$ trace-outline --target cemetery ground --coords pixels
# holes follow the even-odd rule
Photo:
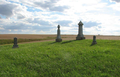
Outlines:
[[[0,45],[9,44],[13,44],[14,40],[13,41],[14,37],[17,37],[18,41],[18,45],[20,43],[26,43],[35,42],[50,41],[54,41],[55,40],[57,35],[56,34],[50,35],[51,34],[47,35],[33,34],[0,34]],[[105,36],[101,35],[96,35],[96,38],[99,39],[115,40],[120,40],[120,36],[107,36],[103,35]],[[77,35],[61,35],[62,40],[75,40]],[[93,35],[84,35],[86,39],[93,39]]]
[[[18,42],[19,48],[12,49],[13,44],[4,45],[0,45],[0,77],[91,77],[120,77],[120,40],[113,40],[97,39],[97,44],[93,45],[91,45],[91,44],[93,40],[92,39],[78,40],[64,40],[61,42],[55,42],[55,38],[54,41],[39,42],[27,43],[23,43],[19,44]]]

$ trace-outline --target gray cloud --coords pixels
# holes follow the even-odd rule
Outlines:
[[[83,22],[84,26],[87,28],[88,28],[100,25],[102,23],[93,22],[89,21],[91,22]]]
[[[52,26],[49,22],[49,21],[40,20],[39,18],[35,18],[34,20],[28,19],[27,21],[30,23],[36,23],[41,25],[42,26]]]
[[[111,1],[120,2],[120,0],[113,0]]]
[[[32,28],[32,30],[42,31],[40,30],[45,31],[49,31],[55,27],[48,26],[50,27],[40,26],[37,25],[35,26],[30,27]]]
[[[70,8],[67,6],[55,6],[55,2],[56,3],[60,0],[50,0],[50,2],[46,1],[43,2],[45,3],[39,2],[34,2],[34,4],[38,7],[40,7],[44,9],[49,9],[50,11],[54,11],[63,12],[64,10]]]
[[[66,6],[56,6],[58,7],[54,7],[48,8],[52,11],[57,11],[62,12],[66,9],[68,9],[68,7]]]
[[[49,33],[48,34],[52,31],[55,31],[52,29],[56,29],[56,27],[50,26],[40,26],[36,24],[30,24],[22,22],[13,22],[11,23],[2,23],[0,26],[0,28],[2,28],[0,31],[1,34],[12,33],[25,33],[23,32],[31,34],[33,34],[30,32],[35,31],[36,33],[42,31]],[[4,26],[1,26],[2,25]],[[22,32],[22,30],[23,30],[23,31]]]
[[[24,29],[25,30],[30,28],[28,27],[32,25],[28,25],[24,23],[20,23],[16,22],[16,23],[13,22],[9,24],[4,24],[3,28],[6,30],[12,29],[10,30],[16,30],[14,29],[19,30]]]
[[[69,26],[70,23],[72,23],[72,21],[66,20],[60,20],[62,21],[58,21],[54,22],[62,26]]]
[[[20,14],[18,14],[17,17],[17,19],[24,19],[26,17]]]
[[[12,4],[0,4],[0,14],[5,16],[9,17],[13,15],[13,9],[17,7],[16,5]]]

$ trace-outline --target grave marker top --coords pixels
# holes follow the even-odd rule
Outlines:
[[[60,28],[60,25],[58,25],[58,28]]]
[[[81,21],[77,24],[80,26],[84,25],[83,24]]]

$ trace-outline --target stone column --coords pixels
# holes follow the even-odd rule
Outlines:
[[[96,36],[93,36],[93,40],[92,45],[97,44],[96,40]]]
[[[62,40],[60,34],[60,25],[58,25],[57,35],[56,42],[61,42]]]
[[[76,38],[76,40],[80,40],[85,39],[84,34],[83,36],[83,31],[82,27],[83,23],[81,21],[77,24],[79,25],[78,32],[78,34]]]
[[[19,48],[17,44],[17,38],[15,36],[14,40],[14,44],[12,48]]]

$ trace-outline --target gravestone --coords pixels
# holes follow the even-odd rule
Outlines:
[[[80,40],[85,39],[84,35],[83,34],[83,28],[82,30],[83,23],[80,21],[78,24],[79,28],[78,29],[78,34],[76,38],[76,40]]]
[[[15,36],[14,40],[14,44],[12,48],[19,48],[17,44],[17,38]]]
[[[92,45],[97,44],[96,40],[96,36],[93,36],[93,40]]]
[[[61,42],[62,40],[60,34],[60,25],[58,25],[57,35],[56,42]]]

